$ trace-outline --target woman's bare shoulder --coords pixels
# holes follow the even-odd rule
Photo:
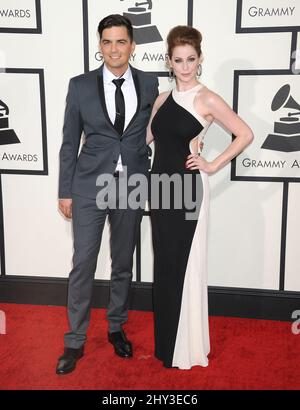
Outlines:
[[[199,100],[207,107],[217,106],[221,104],[222,106],[225,102],[221,96],[207,87],[205,86],[199,90],[198,95]]]
[[[165,102],[169,95],[170,95],[171,91],[165,91],[167,92],[163,92],[159,94],[156,100],[154,105],[157,111],[161,106],[164,102]]]
[[[198,92],[198,97],[202,102],[207,104],[212,103],[221,97],[216,93],[210,89],[206,86],[203,86]]]

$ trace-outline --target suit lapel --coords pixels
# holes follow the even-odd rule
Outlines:
[[[137,109],[135,113],[130,122],[124,131],[125,132],[132,124],[135,120],[140,110],[141,104],[141,93],[139,80],[138,75],[138,71],[131,66],[130,67],[132,74],[133,79],[135,86],[137,98]]]
[[[105,100],[104,86],[103,79],[103,65],[102,65],[99,70],[97,76],[98,96],[99,94],[100,103],[102,107],[104,115],[107,121],[111,126],[116,134],[118,134],[112,122],[111,121],[109,116],[108,113]]]
[[[116,134],[119,136],[119,135],[109,117],[106,105],[105,98],[103,78],[103,65],[99,68],[97,76],[97,83],[98,93],[100,101],[100,103],[102,107],[104,115],[107,121],[111,126]],[[135,113],[130,122],[126,128],[123,133],[123,135],[132,124],[135,120],[139,112],[141,105],[141,95],[139,79],[137,70],[130,66],[135,87],[137,96],[137,109]]]

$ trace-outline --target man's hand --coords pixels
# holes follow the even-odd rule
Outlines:
[[[59,199],[59,209],[63,214],[66,218],[71,219],[72,217],[72,199]]]

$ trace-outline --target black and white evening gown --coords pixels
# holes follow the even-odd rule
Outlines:
[[[191,184],[184,187],[193,200],[198,199],[198,215],[193,219],[188,219],[187,214],[192,210],[183,206],[177,210],[173,200],[169,209],[163,209],[161,199],[157,208],[151,206],[151,217],[154,259],[154,287],[153,291],[154,305],[155,339],[155,356],[162,361],[165,367],[177,367],[181,369],[188,369],[196,365],[207,367],[210,348],[208,318],[206,251],[206,237],[209,201],[209,193],[208,176],[204,172],[197,170],[190,171],[184,167],[188,154],[199,152],[199,143],[203,138],[210,124],[195,111],[194,100],[198,91],[203,85],[199,84],[189,90],[181,92],[175,88],[170,94],[155,115],[152,121],[152,130],[155,140],[155,153],[151,179],[155,176],[179,174],[183,180],[189,174]]]

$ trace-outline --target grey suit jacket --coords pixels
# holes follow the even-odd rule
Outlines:
[[[89,198],[95,198],[99,189],[96,185],[97,176],[104,173],[114,174],[119,155],[121,154],[123,165],[127,166],[128,175],[135,173],[140,173],[147,175],[149,167],[148,154],[148,148],[146,144],[146,129],[150,116],[153,104],[158,94],[158,81],[156,77],[149,73],[144,72],[131,67],[138,100],[137,110],[128,127],[124,130],[123,135],[119,135],[110,120],[107,111],[105,101],[103,79],[103,65],[100,68],[75,77],[70,80],[66,104],[63,132],[63,140],[60,152],[59,198],[72,198],[72,193]],[[84,133],[85,141],[79,155],[78,154],[82,133]]]

